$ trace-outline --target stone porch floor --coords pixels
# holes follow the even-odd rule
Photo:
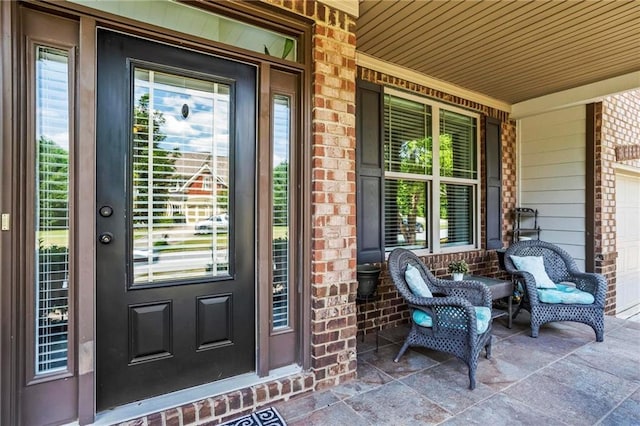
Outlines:
[[[494,320],[493,331],[494,337],[492,359],[487,361],[482,352],[476,376],[477,388],[469,392],[466,366],[460,361],[444,354],[422,349],[410,349],[397,364],[392,361],[406,334],[406,326],[380,331],[380,348],[375,352],[375,334],[367,335],[363,342],[358,338],[358,378],[338,387],[306,395],[275,405],[290,426],[303,425],[423,425],[432,424],[455,425],[617,425],[640,425],[640,323],[608,316],[605,322],[605,341],[597,344],[592,329],[579,323],[563,322],[544,325],[537,340],[529,337],[528,313],[524,312],[514,321],[513,329],[508,329],[504,318]]]

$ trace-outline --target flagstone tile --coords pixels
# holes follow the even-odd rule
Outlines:
[[[462,426],[473,425],[509,426],[518,425],[528,425],[532,426],[547,425],[551,425],[558,426],[566,424],[561,419],[547,415],[541,409],[533,408],[523,403],[504,394],[498,393],[452,418],[441,424],[444,426],[453,426],[458,425]]]
[[[404,325],[401,325],[397,327],[387,328],[380,331],[380,336],[391,342],[398,343],[402,344],[405,340],[409,332],[411,327],[408,323]]]
[[[640,389],[625,400],[600,422],[599,425],[606,426],[631,426],[640,425]]]
[[[626,398],[633,390],[637,388],[637,384],[593,367],[582,361],[575,355],[570,356],[548,366],[507,389],[503,393],[531,406],[544,407],[545,413],[563,419],[568,423],[577,425],[594,424]]]
[[[458,413],[479,402],[489,397],[495,393],[493,389],[481,383],[477,383],[476,387],[473,391],[469,389],[469,382],[467,365],[460,361],[456,359],[447,362],[400,379],[400,381],[445,409],[452,413]]]
[[[338,403],[340,401],[331,391],[327,390],[325,391],[315,392],[283,402],[277,403],[274,406],[286,420],[307,415],[319,409]]]
[[[640,383],[640,340],[628,339],[619,339],[612,336],[607,336],[603,342],[593,343],[580,348],[571,354],[596,369],[602,370],[622,378]]]
[[[292,419],[286,419],[288,426],[321,426],[338,425],[361,426],[368,426],[369,424],[366,420],[343,402],[338,403],[313,412],[309,415]]]
[[[369,391],[385,384],[395,379],[381,370],[366,362],[358,359],[357,378],[344,384],[338,386],[331,389],[331,391],[338,399],[344,399],[362,393]]]
[[[382,348],[377,352],[367,352],[361,355],[362,360],[367,362],[391,376],[395,378],[403,377],[416,372],[436,365],[438,362],[430,358],[415,351],[408,349],[396,364],[393,360],[402,346],[395,345],[386,346]]]
[[[396,426],[409,425],[424,425],[437,424],[451,417],[450,413],[430,400],[422,394],[415,391],[410,387],[396,381],[394,381],[376,389],[343,401],[372,425],[392,425]]]

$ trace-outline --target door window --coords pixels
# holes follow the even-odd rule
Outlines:
[[[231,87],[226,84],[155,71],[138,67],[134,73],[133,119],[132,134],[133,155],[131,168],[132,190],[131,241],[134,285],[147,283],[229,275],[230,231],[229,215],[230,171],[229,167]]]

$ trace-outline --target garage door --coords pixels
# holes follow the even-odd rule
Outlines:
[[[616,205],[617,245],[618,254],[617,263],[617,296],[616,301],[618,313],[640,304],[640,192],[640,174],[635,175],[620,172],[616,173]]]

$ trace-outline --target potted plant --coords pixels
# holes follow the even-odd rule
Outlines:
[[[462,281],[464,274],[468,273],[469,269],[468,265],[464,259],[459,259],[461,260],[456,260],[449,263],[448,268],[450,273],[452,273],[453,279],[455,281]]]

